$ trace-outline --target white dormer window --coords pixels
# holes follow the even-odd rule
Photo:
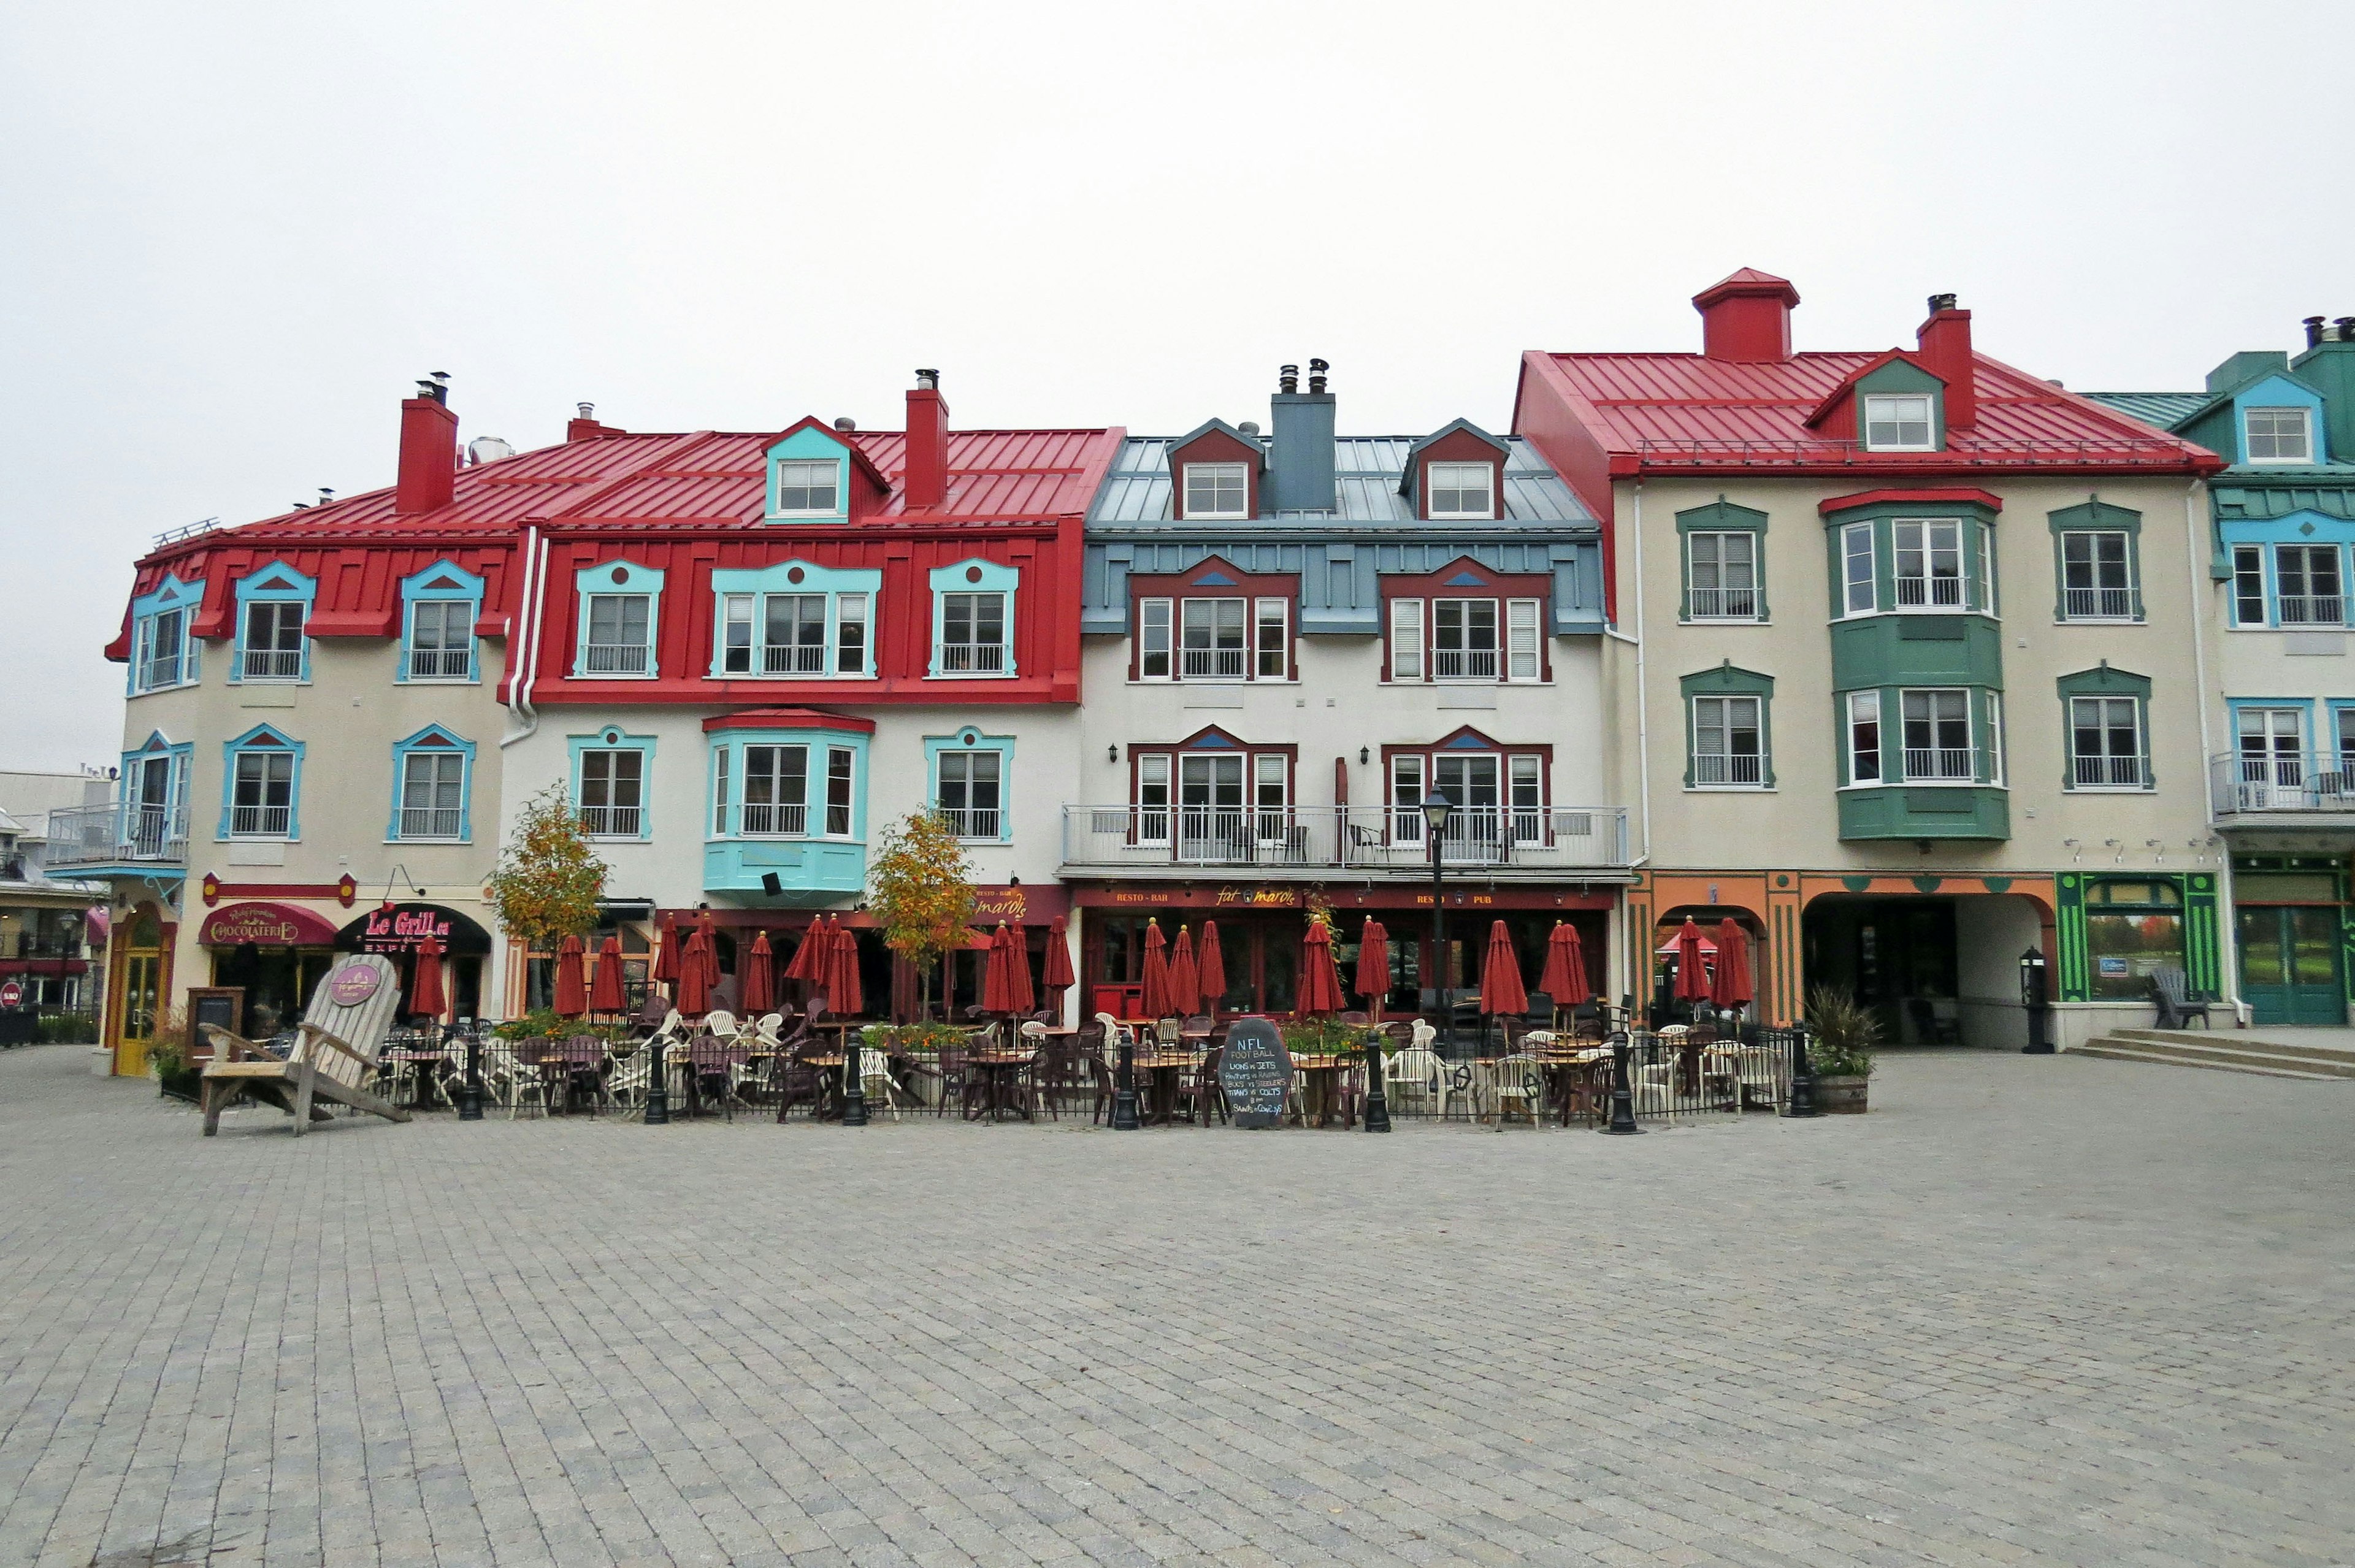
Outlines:
[[[1426,481],[1429,487],[1429,516],[1434,519],[1493,519],[1495,514],[1492,484],[1492,465],[1480,463],[1433,463],[1427,465]]]
[[[1865,443],[1868,449],[1879,451],[1933,451],[1931,399],[1926,395],[1870,395],[1865,398]]]
[[[777,463],[777,514],[782,515],[834,515],[839,511],[838,464],[831,460],[783,460]]]
[[[2311,462],[2310,411],[2301,407],[2251,408],[2245,411],[2247,461],[2252,464],[2302,464]]]
[[[1247,465],[1241,463],[1191,463],[1184,465],[1186,515],[1188,519],[1239,520],[1248,517],[1248,485]]]

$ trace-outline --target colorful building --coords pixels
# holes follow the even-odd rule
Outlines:
[[[1815,982],[1851,989],[1882,1012],[1893,1040],[2021,1042],[2019,959],[2032,947],[2048,957],[2066,1043],[2147,1013],[2148,975],[2181,966],[2196,987],[2218,982],[2220,856],[2210,837],[2200,757],[2202,666],[2181,622],[2200,601],[2208,552],[2186,549],[2218,457],[1975,350],[1970,313],[1936,295],[1911,347],[1849,352],[1794,351],[1791,283],[1746,269],[1700,293],[1701,352],[1527,354],[1513,426],[1606,525],[1610,635],[1601,645],[1607,792],[1635,807],[1630,926],[1652,935],[1623,945],[1618,984],[1643,995],[1661,977],[1653,955],[1684,916],[1733,917],[1752,933],[1766,1016],[1792,1019]]]

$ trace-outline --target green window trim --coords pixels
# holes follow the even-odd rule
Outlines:
[[[2130,699],[2135,702],[2140,754],[2140,794],[2156,791],[2156,779],[2153,766],[2149,711],[2152,683],[2147,677],[2113,668],[2105,658],[2094,668],[2062,676],[2055,681],[2059,700],[2064,768],[2062,787],[2065,792],[2075,793],[2082,789],[2115,794],[2135,789],[2138,786],[2079,784],[2071,699],[2077,698],[2108,697]]]
[[[2085,502],[2048,513],[2048,527],[2052,537],[2056,623],[2117,623],[2123,619],[2139,624],[2146,620],[2140,553],[2141,513],[2133,509],[2104,502],[2095,495]],[[2122,532],[2126,536],[2126,587],[2131,602],[2130,613],[2126,618],[2093,613],[2072,615],[2070,609],[2065,559],[2066,535],[2073,533],[2106,533]]]
[[[1989,569],[2000,573],[2000,539],[1996,511],[1971,501],[1882,502],[1839,509],[1825,515],[1829,614],[1834,621],[1858,619],[1870,614],[1976,614],[1993,620],[2000,614],[1999,585],[1989,581]],[[1953,607],[1902,605],[1898,603],[1893,525],[1899,521],[1934,521],[1957,519],[1962,525],[1958,540],[1964,603]],[[1846,608],[1844,544],[1845,529],[1857,524],[1869,524],[1873,531],[1874,608],[1850,612]]]
[[[1764,539],[1768,528],[1768,514],[1733,503],[1721,495],[1714,503],[1676,513],[1679,549],[1679,621],[1694,621],[1691,536],[1697,533],[1749,533],[1752,537],[1752,570],[1754,613],[1748,615],[1710,614],[1700,618],[1710,623],[1766,623],[1770,617],[1765,579]]]
[[[2172,883],[2179,892],[2187,984],[2195,993],[2221,996],[2222,960],[2218,924],[2218,877],[2210,871],[2167,873],[2155,870],[2107,877],[2064,869],[2055,877],[2056,991],[2060,1002],[2093,1001],[2087,937],[2087,894],[2091,884],[2106,880]]]
[[[1947,434],[1944,404],[1945,382],[1930,372],[1906,359],[1897,358],[1879,367],[1858,379],[1851,391],[1854,418],[1854,439],[1859,452],[1941,452],[1946,449]],[[1910,446],[1873,447],[1868,439],[1868,398],[1883,396],[1920,396],[1928,398],[1931,421],[1930,441],[1927,449]]]
[[[1687,763],[1683,781],[1686,789],[1718,790],[1765,790],[1776,787],[1773,764],[1772,701],[1774,677],[1733,667],[1728,658],[1716,668],[1681,677],[1679,688],[1685,733]],[[1753,697],[1759,700],[1759,781],[1696,783],[1696,699],[1714,697]]]

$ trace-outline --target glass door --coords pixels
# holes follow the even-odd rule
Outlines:
[[[2236,726],[2240,761],[2239,804],[2242,809],[2258,810],[2299,805],[2304,786],[2303,709],[2243,707],[2237,709]]]
[[[2337,906],[2243,906],[2236,909],[2236,930],[2241,960],[2243,996],[2251,1005],[2255,1024],[2262,1026],[2338,1026],[2345,1022],[2344,991],[2339,957],[2339,923]]]
[[[1435,758],[1434,784],[1455,805],[1444,832],[1444,852],[1447,860],[1486,862],[1498,859],[1503,838],[1500,810],[1498,760],[1494,754],[1441,755]]]
[[[1243,807],[1243,757],[1231,755],[1187,755],[1180,758],[1179,799],[1179,859],[1214,863],[1248,859],[1249,830]]]

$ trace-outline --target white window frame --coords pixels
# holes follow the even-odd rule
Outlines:
[[[1248,781],[1248,809],[1252,813],[1254,838],[1263,846],[1282,846],[1288,841],[1291,816],[1289,759],[1280,752],[1252,752]]]
[[[405,679],[410,683],[470,684],[474,681],[475,635],[474,624],[479,614],[478,602],[471,599],[420,598],[410,601],[408,610],[410,618],[405,649],[408,665]],[[421,646],[421,619],[428,606],[437,608],[439,645],[431,649]],[[459,656],[459,667],[453,675],[445,668],[450,655]],[[453,644],[451,622],[454,617],[459,623]]]
[[[464,752],[452,746],[411,748],[402,754],[400,784],[399,839],[403,842],[459,842],[464,838],[468,759]],[[428,804],[421,807],[410,804],[414,773],[421,763],[432,764],[423,782]],[[455,781],[442,780],[440,764],[445,762],[455,765]],[[455,804],[447,806],[437,804],[445,787],[454,790]],[[446,818],[446,831],[438,830],[440,818]],[[421,826],[411,827],[421,818]]]
[[[1870,393],[1863,396],[1862,426],[1864,449],[1877,452],[1925,452],[1936,450],[1936,402],[1931,393]],[[1902,426],[1913,421],[1893,405],[1918,401],[1922,406],[1923,438],[1917,443],[1902,440]],[[1900,432],[1900,439],[1890,441],[1876,440],[1873,433],[1876,425],[1892,426]]]
[[[1885,782],[1882,777],[1881,694],[1878,689],[1849,691],[1846,704],[1846,749],[1849,785],[1853,787],[1878,787]],[[1870,746],[1864,744],[1863,732],[1869,726],[1870,732]]]
[[[1176,679],[1175,617],[1174,600],[1168,597],[1150,597],[1139,600],[1138,624],[1139,652],[1136,678],[1141,681],[1164,682]],[[1157,658],[1160,667],[1157,672],[1153,666]]]
[[[1181,464],[1180,483],[1184,485],[1185,516],[1188,520],[1248,520],[1250,502],[1250,464],[1242,462],[1189,462]],[[1206,508],[1197,506],[1197,476],[1204,482],[1204,493],[1216,501],[1231,484],[1239,491],[1232,508],[1220,506]]]
[[[1508,836],[1514,843],[1541,843],[1546,836],[1547,820],[1546,783],[1548,773],[1542,754],[1532,752],[1508,752],[1505,759],[1503,784],[1503,806],[1508,815]]]
[[[1898,612],[1911,613],[1957,613],[1970,610],[1964,519],[1952,517],[1907,517],[1891,519],[1893,604]],[[1907,529],[1919,529],[1920,543],[1913,549],[1921,558],[1923,571],[1917,576],[1909,577],[1902,571],[1907,549],[1901,534]],[[1942,556],[1951,556],[1953,571],[1951,577],[1941,576],[1936,570]],[[1906,598],[1908,582],[1919,583],[1920,600],[1909,603]],[[1952,598],[1945,601],[1937,597],[1943,586],[1951,582]],[[1952,539],[1942,543],[1938,535],[1950,531]]]
[[[1483,462],[1426,462],[1424,478],[1429,503],[1426,510],[1431,520],[1495,520],[1497,514],[1496,464]],[[1461,502],[1466,487],[1463,481],[1465,475],[1477,475],[1478,492],[1484,503],[1476,508],[1465,507]],[[1457,505],[1444,510],[1438,502],[1443,492],[1456,497]]]
[[[2343,628],[2346,624],[2346,557],[2344,548],[2335,543],[2316,544],[2302,542],[2272,545],[2274,588],[2271,606],[2275,624],[2285,627]],[[2315,576],[2311,566],[2318,558],[2328,559],[2337,592],[2326,594],[2312,592]],[[2294,595],[2286,592],[2285,566],[2290,551],[2300,555],[2297,580],[2308,591]]]
[[[2073,528],[2062,531],[2062,619],[2071,623],[2122,623],[2134,621],[2136,560],[2134,535],[2128,530],[2114,528]],[[2105,540],[2117,541],[2120,582],[2115,586],[2102,582],[2101,544]],[[2089,583],[2083,588],[2072,584],[2073,571],[2082,564],[2085,569]],[[2071,549],[2082,540],[2088,556],[2083,563],[2071,559]]]
[[[940,591],[939,644],[934,650],[934,667],[942,676],[996,677],[1010,674],[1013,593],[1002,589],[959,589]],[[981,600],[996,600],[998,635],[994,641],[983,641],[977,634],[983,620]],[[951,642],[949,627],[951,607],[959,600],[966,601],[967,636],[964,642]],[[952,649],[963,651],[953,656]]]
[[[2232,546],[2232,624],[2236,628],[2264,629],[2271,625],[2271,597],[2268,585],[2265,548],[2261,544],[2249,543]],[[2253,600],[2256,613],[2253,619],[2245,614]]]
[[[1428,658],[1433,682],[1494,684],[1501,678],[1504,669],[1504,611],[1501,600],[1487,595],[1434,595],[1430,613],[1431,630]],[[1455,628],[1462,645],[1449,650],[1439,646],[1444,611],[1450,606],[1455,606],[1460,624]],[[1491,643],[1486,649],[1473,646],[1475,606],[1487,606]],[[1460,668],[1451,675],[1443,668],[1442,654],[1455,654]],[[1484,673],[1479,667],[1483,654],[1489,667]]]
[[[1251,648],[1250,678],[1259,681],[1284,681],[1291,678],[1290,601],[1281,597],[1258,597],[1254,602],[1251,631]],[[1268,669],[1272,655],[1275,668]]]
[[[1191,595],[1180,599],[1178,613],[1178,676],[1182,681],[1225,684],[1246,681],[1250,677],[1252,662],[1251,645],[1251,600],[1240,595]],[[1239,643],[1232,650],[1220,646],[1221,608],[1232,605]],[[1196,631],[1194,613],[1198,606],[1206,609],[1209,645],[1199,649],[1189,645],[1190,635]],[[1233,656],[1231,671],[1220,667],[1229,653]],[[1197,655],[1202,656],[1199,671],[1195,667]]]
[[[731,590],[719,593],[715,622],[718,675],[724,679],[796,681],[874,679],[872,634],[868,590],[792,589],[777,590]],[[819,639],[812,643],[770,641],[772,602],[779,600],[820,600]],[[855,631],[856,668],[843,668],[847,634]],[[799,668],[799,649],[814,649],[819,667]],[[771,667],[780,656],[787,659],[785,667]]]
[[[1686,552],[1688,619],[1693,621],[1755,622],[1760,620],[1759,533],[1753,529],[1703,529],[1688,534]],[[1738,563],[1751,578],[1747,587],[1731,587],[1724,581],[1729,569]],[[1710,559],[1705,563],[1719,580],[1713,587],[1704,587],[1699,582],[1705,540]],[[1729,562],[1725,557],[1727,541],[1739,539],[1748,558],[1741,563]],[[1738,603],[1746,607],[1732,608]]]
[[[591,838],[637,841],[647,837],[647,790],[650,755],[643,746],[615,745],[583,746],[580,752],[578,792],[575,809],[585,836]],[[636,773],[632,781],[637,799],[634,806],[617,804],[614,798],[623,781],[616,759],[625,753],[636,758]],[[604,778],[595,781],[606,795],[603,803],[592,805],[588,800],[591,780],[591,758],[605,757]],[[591,822],[591,812],[603,813],[602,823]],[[622,826],[623,812],[628,813],[626,831]]]
[[[2310,465],[2314,461],[2313,411],[2302,405],[2251,407],[2243,411],[2243,435],[2247,462],[2253,465]],[[2286,416],[2294,416],[2299,450],[2294,454],[2281,453],[2277,443],[2291,432],[2276,429],[2264,432],[2264,439],[2275,445],[2275,450],[2263,456],[2257,454],[2258,433],[2254,422],[2259,416],[2266,416],[2270,423]]]
[[[312,604],[307,599],[256,598],[246,601],[240,607],[236,659],[240,684],[298,684],[303,682],[307,663],[308,640],[304,628]],[[254,646],[254,622],[263,613],[270,623],[271,647],[261,648]],[[290,616],[293,624],[293,648],[281,647]]]
[[[1985,719],[1984,750],[1987,759],[1988,784],[2001,788],[2007,785],[2001,693],[1991,690],[1983,693]]]
[[[843,516],[842,495],[842,464],[838,459],[776,459],[775,486],[778,507],[773,516],[787,517],[824,517]],[[823,470],[825,475],[824,487],[829,492],[829,504],[823,507],[808,506],[794,507],[783,505],[788,487],[805,491],[817,487],[807,481],[809,470]],[[802,482],[789,485],[787,476],[790,470],[803,475]]]
[[[193,611],[186,606],[154,612],[139,617],[135,624],[136,633],[133,667],[133,693],[138,694],[171,689],[197,683],[195,666],[196,641],[187,630]],[[158,660],[155,649],[157,629],[168,621],[177,638],[172,662],[172,679],[155,679]]]
[[[952,830],[960,840],[999,843],[1011,837],[1007,801],[1008,764],[1003,746],[978,746],[939,750],[933,783],[933,808],[951,823]],[[981,758],[988,758],[996,774],[989,782],[997,804],[986,807],[972,805],[976,783],[974,765]],[[946,803],[952,763],[959,764],[966,805],[951,808]]]
[[[1692,696],[1690,715],[1692,789],[1700,790],[1762,790],[1766,788],[1767,744],[1765,727],[1765,698],[1756,694],[1711,694]],[[1701,749],[1703,731],[1702,705],[1718,705],[1717,727],[1725,750],[1708,753]],[[1749,718],[1746,727],[1756,736],[1755,750],[1750,754],[1732,750],[1733,737],[1743,726],[1737,719],[1737,705],[1748,705]],[[1745,771],[1754,775],[1747,779],[1737,776]]]
[[[1171,842],[1172,816],[1176,806],[1175,785],[1176,763],[1172,752],[1141,752],[1135,756],[1135,840],[1140,846],[1166,847]],[[1159,799],[1148,798],[1156,790]]]
[[[1978,729],[1971,711],[1970,688],[1959,687],[1913,687],[1900,688],[1900,782],[1910,785],[1960,785],[1978,783]],[[1938,730],[1950,717],[1943,712],[1948,698],[1959,702],[1966,742],[1960,749],[1936,744]],[[1904,727],[1913,721],[1908,709],[1913,699],[1924,699],[1929,711],[1923,721],[1931,726],[1931,746],[1912,748]],[[1917,774],[1913,768],[1916,755],[1929,759],[1925,772]],[[1964,758],[1959,773],[1949,771],[1955,755]]]
[[[812,744],[805,741],[742,742],[741,798],[736,805],[738,838],[803,838],[821,836],[809,832]],[[798,800],[783,799],[785,783],[793,775],[782,764],[787,752],[796,753],[800,760]],[[756,776],[769,799],[752,800]]]
[[[1420,807],[1428,792],[1430,771],[1426,753],[1403,752],[1391,754],[1389,777],[1386,783],[1391,817],[1391,837],[1397,843],[1421,844],[1424,841],[1425,823]]]
[[[652,679],[659,677],[655,646],[657,634],[657,594],[643,590],[603,592],[591,591],[582,594],[581,645],[579,676],[588,678],[625,679]],[[638,600],[645,607],[645,634],[642,641],[634,645],[623,642],[600,643],[595,641],[597,606],[601,602],[613,601],[623,606],[616,611],[616,618],[625,624],[627,618],[626,601]],[[596,650],[603,649],[625,652],[634,646],[639,652],[641,667],[596,668]],[[617,662],[625,667],[630,661],[623,658]]]
[[[1869,520],[1844,525],[1840,531],[1841,592],[1841,617],[1878,613],[1878,545],[1875,524]],[[1864,572],[1860,580],[1856,573],[1860,563]],[[1863,602],[1859,604],[1859,592]]]
[[[1540,601],[1533,599],[1512,599],[1506,602],[1502,678],[1512,683],[1538,682],[1545,677]]]
[[[2149,782],[2144,761],[2147,752],[2143,703],[2133,695],[2085,694],[2068,698],[2068,722],[2071,790],[2074,793],[2139,793],[2147,789]],[[2112,705],[2122,705],[2131,720],[2127,729],[2130,743],[2128,753],[2121,758],[2110,746],[2114,734]],[[2079,737],[2089,727],[2101,736],[2101,749],[2091,758],[2079,750]],[[2080,721],[2081,705],[2100,709],[2094,723],[2089,726]],[[2086,776],[2088,762],[2094,763],[2098,776],[2089,780]],[[2131,778],[2118,778],[2119,763],[2125,763]]]
[[[229,838],[292,840],[300,769],[298,756],[290,746],[254,747],[248,745],[231,752],[229,783],[230,799]],[[284,805],[272,805],[269,796],[273,781],[271,776],[272,763],[284,764]],[[250,805],[241,799],[249,781],[244,777],[249,759],[262,764],[254,782],[258,797]]]

